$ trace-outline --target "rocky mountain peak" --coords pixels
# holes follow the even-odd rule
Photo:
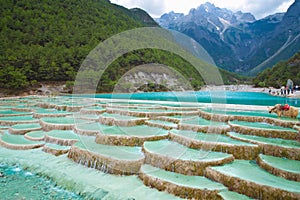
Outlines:
[[[206,12],[211,12],[215,11],[216,8],[215,5],[209,2],[206,2],[206,3],[199,6],[197,10],[202,10],[200,11],[204,10]]]
[[[169,20],[175,20],[180,18],[184,16],[184,14],[182,13],[176,13],[173,11],[170,12],[162,15],[160,19]]]
[[[182,13],[176,13],[172,11],[171,12],[163,14],[160,18],[154,20],[159,24],[159,25],[166,28],[170,28],[170,24],[173,23],[177,22],[179,20],[184,17],[184,14]]]
[[[238,22],[242,22],[243,23],[248,22],[252,22],[256,21],[255,17],[250,13],[244,13],[240,11],[239,11],[235,13],[234,14],[234,15],[236,18]]]

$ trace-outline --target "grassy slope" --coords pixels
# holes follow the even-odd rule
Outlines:
[[[253,81],[253,83],[257,86],[270,86],[278,88],[282,86],[285,86],[288,79],[292,79],[294,83],[294,85],[299,85],[300,83],[300,51],[293,56],[293,57],[286,61],[282,61],[273,66],[273,68],[267,69],[262,72],[255,77]]]

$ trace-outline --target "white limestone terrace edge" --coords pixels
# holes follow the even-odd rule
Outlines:
[[[162,121],[171,122],[177,124],[178,124],[182,121],[181,120],[180,118],[177,119],[173,117],[175,116],[160,116],[156,117],[153,117],[152,120],[158,120]],[[189,116],[188,120],[189,119],[193,119],[198,117],[198,115],[194,116]]]
[[[2,146],[8,149],[17,150],[31,150],[29,149],[39,148],[44,146],[44,142],[43,144],[33,144],[21,145],[11,144],[1,140],[0,138],[0,146]]]
[[[33,113],[32,112],[28,112],[28,113],[12,114],[0,114],[0,117],[11,117],[20,116],[24,116],[33,115]],[[15,109],[16,108],[12,108],[11,110]],[[10,109],[5,109],[8,110]]]
[[[260,127],[255,127],[244,125],[237,124],[232,121],[229,121],[227,122],[230,127],[230,129],[236,132],[247,135],[253,135],[265,137],[279,138],[284,139],[290,140],[294,140],[298,138],[298,131],[295,129],[291,128],[291,130],[279,129],[264,128]]]
[[[175,123],[171,124],[172,122],[163,121],[162,120],[160,124],[159,120],[147,120],[146,122],[145,120],[145,125],[151,126],[154,127],[162,128],[168,130],[170,130],[174,128],[178,128],[178,124]]]
[[[104,167],[105,167],[105,171],[112,174],[125,175],[131,175],[139,173],[139,171],[142,164],[143,166],[144,160],[144,155],[142,156],[136,157],[132,159],[124,159],[126,158],[121,159],[116,156],[110,155],[105,154],[88,150],[75,145],[72,145],[68,153],[68,158],[72,159],[73,161],[86,166],[92,168],[100,170]]]
[[[42,129],[41,125],[40,127],[29,128],[19,129],[15,129],[12,127],[8,128],[8,130],[10,134],[19,135],[24,135],[28,132],[33,131],[37,131],[42,130]]]
[[[76,124],[59,124],[51,123],[40,120],[39,122],[43,130],[47,131],[54,130],[73,130],[75,125]]]
[[[278,177],[266,171],[255,164],[255,165],[250,164],[249,161],[237,160],[229,164],[221,166],[213,166],[206,168],[206,177],[223,184],[229,188],[229,189],[237,192],[241,192],[250,197],[258,199],[280,199],[280,197],[284,197],[284,199],[299,199],[300,195],[298,191],[300,186],[298,182],[287,180],[281,177]],[[246,173],[241,173],[241,169],[246,171]],[[243,188],[247,187],[246,192]]]
[[[24,134],[24,138],[32,141],[44,141],[44,136],[40,137],[33,137],[26,134],[28,133]]]
[[[172,141],[165,140],[164,141],[153,141],[145,142],[142,146],[142,150],[145,156],[145,163],[152,165],[152,166],[182,174],[195,176],[203,176],[206,167],[210,166],[214,166],[221,165],[232,162],[234,159],[233,155],[219,152],[211,152],[200,150],[195,149],[191,149],[187,155],[186,152],[189,148],[185,146]],[[177,155],[174,154],[170,155],[171,151],[165,149],[165,151],[157,150],[158,147],[165,148],[173,148],[176,144],[176,149],[180,149],[177,151]],[[201,153],[207,154],[202,158],[194,155],[203,154]],[[209,158],[208,159],[207,155],[210,153],[217,155]]]
[[[44,136],[44,140],[46,143],[50,143],[59,145],[64,146],[71,146],[78,142],[80,140],[78,139],[69,139],[56,137],[46,134]]]
[[[171,172],[145,164],[141,166],[139,175],[138,175],[145,185],[155,188],[158,190],[167,192],[186,199],[223,199],[217,197],[219,191],[228,189],[220,183],[216,183],[202,176],[188,176]]]
[[[68,116],[73,114],[71,113],[33,113],[33,117],[36,118],[41,119],[39,118],[50,117],[63,117]]]
[[[35,118],[31,119],[33,120],[16,121],[10,121],[4,120],[0,120],[0,125],[3,126],[12,126],[18,124],[26,124],[39,123],[39,120]]]
[[[4,139],[2,137],[4,136],[3,134],[0,138],[0,146],[4,147],[8,149],[19,150],[27,150],[31,149],[38,148],[42,147],[45,143],[41,141],[42,142],[36,141],[31,141],[27,139],[28,141],[22,143],[18,143],[10,142],[6,140],[2,140]],[[26,140],[26,138],[23,139]]]
[[[296,133],[298,131],[294,128],[297,128],[297,125],[295,125],[291,128],[288,129],[287,127],[282,127],[286,129],[276,129],[272,128],[274,129],[267,127],[254,127],[250,125],[252,124],[246,125],[248,124],[240,124],[235,121],[240,121],[238,120],[230,120],[227,122],[229,126],[234,127],[239,127],[252,129],[259,130],[264,130],[280,132],[292,132]],[[270,123],[265,122],[266,125],[267,123],[270,127],[274,126],[278,126],[279,125],[274,125]],[[252,123],[251,121],[250,123]],[[260,121],[259,123],[261,123]]]
[[[118,116],[107,116],[99,115],[97,120],[94,121],[99,122],[102,124],[107,125],[113,124],[111,125],[124,126],[135,126],[141,124],[145,124],[145,121],[149,119],[150,118],[145,117],[129,118],[128,116],[128,119],[120,119],[116,117]]]
[[[251,143],[256,144],[261,148],[263,154],[272,156],[281,157],[285,157],[289,159],[296,160],[300,160],[300,149],[297,147],[282,145],[270,142],[266,142],[253,139],[249,139],[240,137],[239,135],[244,135],[232,132],[228,132],[227,135],[232,138],[238,140]],[[276,138],[271,138],[272,140],[276,140]],[[256,137],[261,137],[259,136],[253,136]]]
[[[289,180],[296,181],[300,182],[300,172],[294,169],[282,165],[278,167],[275,163],[271,162],[263,157],[267,156],[266,155],[260,154],[257,158],[256,160],[258,165],[262,168],[273,174],[277,176],[280,176],[284,178]],[[295,166],[300,165],[300,164],[295,162],[300,162],[300,161],[294,160],[285,160],[288,162],[293,162],[293,163]]]
[[[43,146],[42,151],[43,151],[47,153],[50,153],[56,156],[63,155],[63,154],[67,154],[69,151],[71,147],[72,146],[63,146],[55,144],[47,143]]]
[[[79,127],[75,125],[73,129],[74,132],[80,135],[91,136],[95,136],[100,133],[100,130],[87,130],[80,128]]]
[[[175,133],[171,131],[169,131],[169,140],[173,141],[193,149],[210,149],[217,152],[225,152],[233,155],[235,159],[237,159],[252,160],[256,158],[260,151],[259,145],[251,143],[244,142],[240,140],[236,140],[240,142],[240,144],[235,144],[215,141],[215,142],[211,141],[199,140],[190,138],[186,136]]]

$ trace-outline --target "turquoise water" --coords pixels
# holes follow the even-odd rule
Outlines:
[[[49,200],[58,199],[72,199],[78,200],[85,199],[80,196],[74,193],[65,190],[58,186],[50,180],[39,176],[28,171],[24,170],[18,165],[9,165],[4,163],[0,163],[0,199],[9,199],[13,200],[30,199],[32,200],[37,199]]]
[[[253,92],[242,92],[222,91],[218,92],[216,91],[212,92],[206,91],[200,91],[196,92],[151,92],[147,93],[117,94],[96,94],[91,96],[98,98],[108,98],[123,99],[146,100],[173,101],[178,102],[190,102],[213,103],[225,103],[232,104],[255,105],[265,105],[269,106],[277,104],[288,104],[293,106],[300,107],[300,99],[275,96],[270,95],[265,93]]]

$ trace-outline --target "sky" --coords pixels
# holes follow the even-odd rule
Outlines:
[[[235,11],[250,12],[257,18],[255,19],[260,19],[269,15],[274,14],[278,12],[286,12],[288,8],[295,0],[111,0],[111,4],[112,3],[118,4],[128,8],[134,8],[138,7],[146,11],[154,18],[159,18],[163,14],[172,11],[179,13],[187,14],[191,8],[196,8],[202,4],[206,2],[213,3],[216,7],[225,8]]]

